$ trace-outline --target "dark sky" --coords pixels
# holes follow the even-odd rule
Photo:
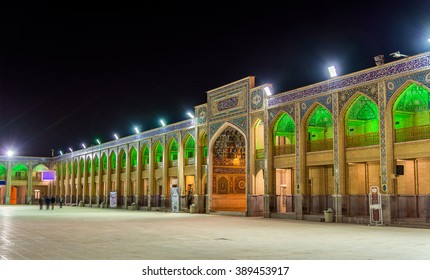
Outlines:
[[[186,111],[206,102],[207,91],[249,76],[255,76],[257,85],[271,83],[276,94],[328,79],[327,67],[334,64],[341,76],[375,66],[373,56],[384,53],[387,62],[394,60],[389,54],[396,51],[409,55],[430,51],[430,1],[272,1],[243,2],[201,1],[197,2],[181,1],[172,2],[164,1],[119,1],[114,4],[72,1],[4,1],[0,2],[0,155],[11,149],[18,155],[33,156],[51,156],[51,149],[66,151],[69,146],[78,151],[83,143],[90,147],[98,137],[103,143],[112,140],[114,132],[123,137],[133,134],[135,124],[142,130],[149,130],[160,126],[158,119],[162,118],[169,124],[187,119]]]

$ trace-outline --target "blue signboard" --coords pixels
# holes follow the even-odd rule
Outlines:
[[[6,185],[6,181],[4,180],[0,180],[0,185]]]

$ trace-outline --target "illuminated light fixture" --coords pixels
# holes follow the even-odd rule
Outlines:
[[[70,152],[72,152],[73,154],[73,152],[72,148],[69,148]]]
[[[83,143],[82,142],[82,146],[85,150],[86,149],[86,145]]]
[[[328,70],[330,74],[330,77],[336,77],[337,75],[335,66],[332,66],[328,67]]]
[[[60,155],[63,155],[63,152],[61,150],[59,151]]]
[[[116,135],[118,134],[114,134],[115,139],[118,140],[120,138]]]
[[[162,120],[160,120],[160,122],[163,127],[166,126],[165,122]]]
[[[187,112],[187,115],[192,119],[195,117],[191,112]]]
[[[8,158],[9,157],[13,156],[13,151],[8,150],[7,153]]]
[[[430,42],[430,38],[428,38],[428,42]]]
[[[134,129],[137,134],[140,132],[138,128],[135,126]]]
[[[96,139],[96,141],[100,146],[101,143],[99,139]]]
[[[267,87],[264,87],[264,90],[267,96],[271,96],[272,94],[269,87],[265,86]]]

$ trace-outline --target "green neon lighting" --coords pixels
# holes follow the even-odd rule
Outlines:
[[[290,141],[287,141],[291,144],[295,144],[295,124],[293,120],[288,114],[284,113],[282,113],[282,114],[276,123],[274,127],[273,134],[274,132],[274,140],[275,144],[277,143],[276,138],[277,137],[285,137]]]
[[[327,109],[320,105],[318,105],[314,110],[308,121],[308,141],[313,141],[333,138],[333,130],[332,126],[333,122],[331,114]]]
[[[126,168],[126,154],[124,153],[122,153],[121,158],[121,168]]]
[[[6,176],[6,167],[1,164],[0,165],[0,177],[2,177],[2,178]]]
[[[429,96],[430,92],[427,88],[413,83],[408,86],[405,89],[402,93],[397,99],[393,107],[394,123],[395,129],[400,129],[404,128],[421,126],[430,124],[429,113],[429,104],[430,100]]]
[[[190,158],[194,158],[195,150],[195,142],[193,138],[193,137],[189,136],[187,140],[185,146],[185,157],[186,159]]]
[[[351,105],[348,109],[346,115],[346,134],[349,136],[377,132],[379,131],[379,112],[376,104],[370,99],[364,95],[360,95]]]
[[[174,140],[173,140],[170,145],[170,149],[169,147],[170,153],[170,160],[177,160],[178,156],[178,146],[176,141]]]
[[[136,167],[137,165],[137,152],[135,148],[132,148],[131,155],[131,165],[132,167]]]
[[[43,165],[40,164],[38,165],[33,168],[33,172],[39,172],[47,170],[49,170],[49,168]]]
[[[143,164],[145,164],[145,165],[149,164],[149,150],[146,146],[143,151]]]
[[[107,157],[105,153],[102,157],[102,168],[105,172],[107,169]]]
[[[155,150],[155,159],[157,163],[158,163],[162,162],[163,158],[163,150],[162,146],[158,143]]]
[[[116,169],[116,162],[117,156],[116,158],[116,153],[113,152],[110,159],[111,159],[111,167],[112,169]]]
[[[78,163],[75,161],[73,165],[74,170],[74,174],[77,174],[78,172],[77,173],[78,169]]]
[[[98,156],[95,156],[94,161],[95,171],[98,171],[99,169],[99,160]]]
[[[89,159],[87,159],[87,172],[90,173],[91,173],[92,169],[92,167],[91,160]]]

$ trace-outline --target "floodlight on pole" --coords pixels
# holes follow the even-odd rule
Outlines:
[[[73,149],[69,147],[70,152],[74,153],[73,152]]]
[[[63,155],[63,152],[61,150],[59,151],[60,155]]]
[[[162,120],[160,120],[160,122],[163,127],[166,126],[165,122]]]
[[[13,155],[13,151],[9,150],[8,149],[7,154],[8,157],[12,157]]]
[[[86,149],[86,145],[83,143],[82,142],[82,146],[85,150]]]
[[[114,134],[115,139],[118,140],[120,138],[116,135],[118,134]]]
[[[96,141],[100,146],[101,143],[99,139],[96,139]]]
[[[328,67],[328,70],[330,74],[330,77],[336,77],[337,75],[335,66],[332,66]]]
[[[267,96],[271,96],[272,94],[270,88],[266,86],[265,88],[264,86],[264,90]]]
[[[195,117],[191,112],[187,112],[187,115],[192,119]]]
[[[136,134],[140,133],[140,132],[137,126],[135,126],[134,129],[136,133]]]

